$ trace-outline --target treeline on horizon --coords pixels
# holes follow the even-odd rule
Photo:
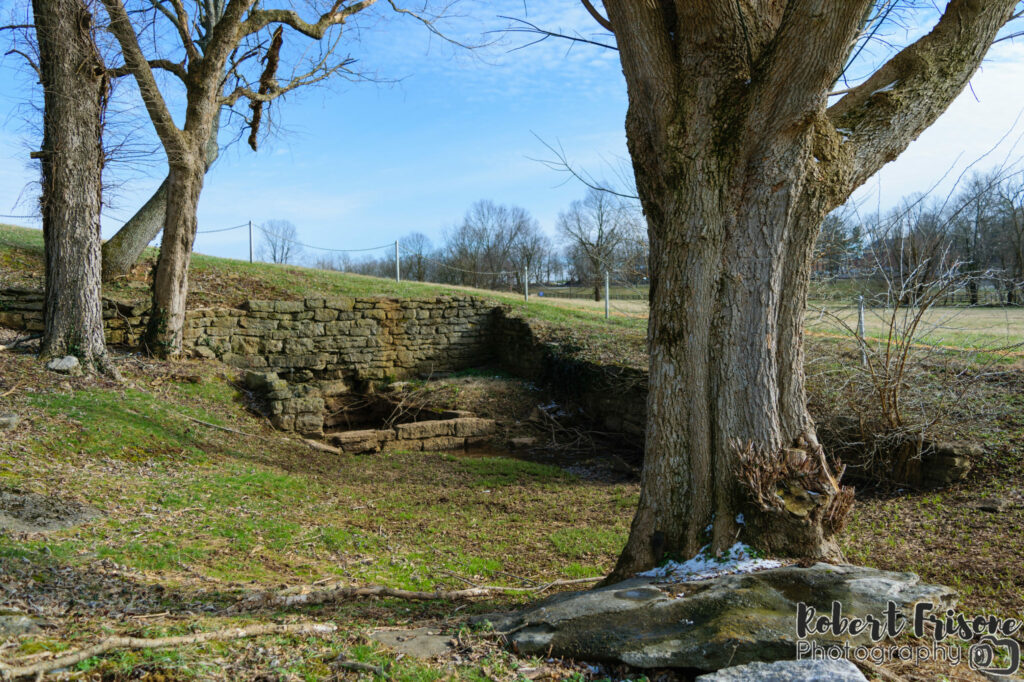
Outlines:
[[[942,197],[920,194],[908,195],[888,212],[863,213],[853,201],[825,218],[816,244],[814,279],[898,280],[901,285],[923,286],[955,272],[964,277],[975,304],[979,288],[995,290],[1001,303],[1024,304],[1024,173],[999,170],[973,174],[960,189]],[[557,216],[555,237],[547,235],[527,209],[483,200],[474,203],[460,223],[445,231],[440,245],[419,231],[400,238],[400,271],[403,279],[503,290],[521,290],[526,272],[531,284],[567,284],[591,288],[598,298],[607,271],[616,285],[646,286],[647,282],[648,235],[638,201],[590,188],[586,195]],[[394,253],[378,256],[356,256],[349,253],[310,255],[305,260],[317,268],[390,278],[395,276]],[[266,235],[262,253],[272,262],[294,262],[302,257],[301,249],[288,248],[288,239],[295,240],[295,228],[285,221],[273,221],[279,231]]]

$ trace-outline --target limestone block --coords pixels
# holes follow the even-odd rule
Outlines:
[[[305,306],[303,302],[299,301],[274,301],[274,311],[278,313],[300,313],[305,311]]]
[[[323,416],[321,411],[316,413],[304,413],[296,416],[294,424],[294,429],[303,434],[321,434],[323,431]]]
[[[415,422],[396,425],[395,430],[399,439],[420,439],[443,436],[450,436],[455,435],[456,423],[457,420],[433,420],[429,421]]]
[[[464,450],[466,440],[462,438],[447,436],[423,439],[422,441],[423,451],[429,451],[442,452]]]
[[[271,423],[278,429],[284,431],[292,431],[294,427],[295,417],[294,415],[275,414],[271,416]]]
[[[388,441],[383,444],[384,449],[388,451],[423,451],[423,440],[408,440],[400,439],[398,440]]]
[[[325,306],[328,308],[339,311],[352,311],[354,304],[354,299],[347,297],[340,297],[336,298],[332,298],[325,301]]]

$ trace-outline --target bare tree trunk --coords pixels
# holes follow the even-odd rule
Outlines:
[[[109,84],[92,35],[92,16],[81,0],[32,0],[45,102],[42,154],[42,208],[45,254],[45,330],[40,353],[41,358],[75,354],[87,369],[97,368],[117,374],[107,360],[102,315],[100,281],[100,217],[103,152],[101,138],[103,113]]]
[[[149,353],[158,357],[169,357],[180,354],[186,308],[189,263],[197,227],[196,212],[205,173],[203,160],[198,157],[190,159],[182,159],[172,164],[167,180],[168,196],[164,233],[154,274],[152,307],[143,345]]]
[[[117,233],[102,245],[102,281],[111,281],[128,273],[146,247],[163,229],[167,203],[168,178],[165,178],[155,192],[121,228]],[[219,116],[214,119],[214,125],[206,149],[206,169],[208,170],[219,155],[218,137]]]

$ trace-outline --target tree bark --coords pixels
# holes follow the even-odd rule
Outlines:
[[[92,33],[92,17],[82,0],[32,0],[39,51],[40,75],[44,90],[44,134],[42,148],[42,207],[45,259],[45,329],[40,352],[41,358],[75,355],[87,370],[96,369],[117,374],[109,362],[105,347],[100,284],[100,232],[101,176],[104,158],[101,139],[102,121],[109,85]]]
[[[155,192],[119,230],[116,234],[102,245],[102,280],[108,282],[128,274],[146,247],[163,230],[167,204],[167,190],[169,178],[165,178]],[[215,119],[213,130],[206,148],[206,171],[210,168],[219,155],[218,138],[219,116]]]
[[[154,274],[152,307],[146,332],[143,339],[143,347],[150,354],[159,357],[172,357],[181,352],[188,286],[188,270],[197,227],[196,212],[205,174],[203,159],[197,154],[190,158],[182,158],[171,165],[167,180],[168,198],[163,229],[164,233]]]

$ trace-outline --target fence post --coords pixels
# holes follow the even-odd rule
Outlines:
[[[605,276],[605,318],[607,321],[610,317],[610,288],[609,273],[606,269]]]
[[[524,276],[523,280],[524,290],[524,302],[528,303],[529,299],[529,270],[528,266],[524,266]]]
[[[395,256],[396,260],[395,267],[395,272],[396,282],[400,282],[400,261],[399,244],[399,240],[395,240]]]
[[[249,261],[250,263],[254,262],[253,235],[253,224],[251,220],[248,223],[249,245]]]
[[[858,326],[857,330],[858,336],[858,340],[860,345],[862,358],[862,365],[866,367],[868,363],[864,337],[865,333],[865,318],[864,295],[859,295],[858,316]]]

